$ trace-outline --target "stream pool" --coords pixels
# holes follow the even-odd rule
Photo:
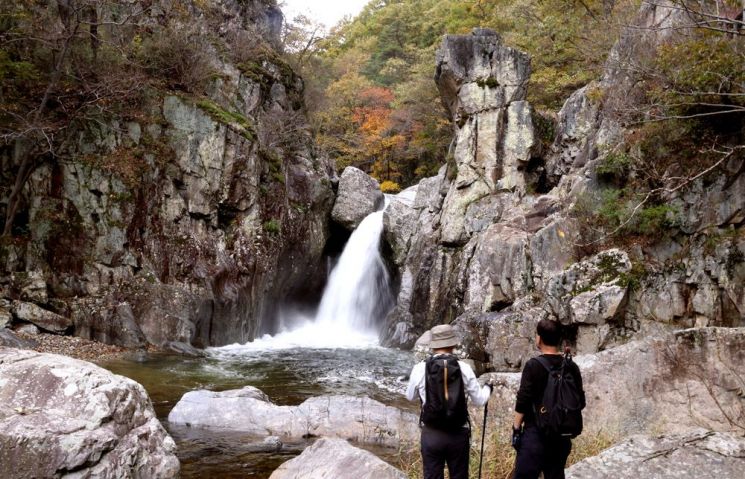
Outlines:
[[[403,396],[406,385],[402,378],[409,373],[414,361],[413,353],[377,347],[360,349],[332,348],[321,349],[291,348],[261,350],[239,347],[211,348],[203,359],[171,355],[134,354],[126,358],[102,362],[98,365],[141,383],[149,394],[158,417],[177,443],[182,478],[266,478],[283,462],[300,453],[307,442],[289,443],[278,453],[252,452],[250,445],[262,439],[238,433],[169,425],[166,419],[169,412],[185,392],[198,389],[221,391],[251,385],[263,390],[275,404],[296,406],[309,397],[327,394],[364,395],[389,405],[414,412],[418,412],[418,403],[408,403]],[[386,452],[378,449],[377,453],[385,457]]]

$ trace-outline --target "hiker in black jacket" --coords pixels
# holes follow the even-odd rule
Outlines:
[[[535,414],[540,409],[549,374],[546,368],[537,358],[532,358],[526,363],[522,373],[521,382],[517,395],[513,428],[513,446],[517,451],[517,456],[514,479],[537,479],[542,471],[545,479],[565,479],[564,470],[571,447],[570,437],[548,436],[542,433],[537,426]],[[552,367],[559,367],[564,359],[559,349],[561,338],[561,323],[543,318],[537,325],[536,344],[542,355]],[[580,409],[585,407],[585,399],[580,371],[574,362],[569,361],[568,366],[578,390],[580,398]]]
[[[480,385],[471,367],[453,356],[454,349],[459,342],[452,327],[448,325],[440,325],[432,328],[430,345],[432,356],[414,366],[411,372],[406,394],[408,400],[420,400],[422,404],[421,454],[422,454],[424,479],[443,479],[446,463],[451,479],[468,479],[468,473],[470,442],[470,427],[466,405],[466,396],[477,406],[483,406],[488,400],[492,389],[491,385]],[[449,386],[446,392],[442,390],[446,379]],[[431,377],[434,369],[439,376]],[[440,379],[439,374],[443,374],[444,378]],[[433,361],[440,364],[432,365]]]

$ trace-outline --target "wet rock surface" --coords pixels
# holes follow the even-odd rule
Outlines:
[[[371,453],[353,446],[343,439],[325,437],[317,440],[312,446],[305,449],[301,455],[284,463],[271,475],[269,479],[317,479],[343,477],[352,477],[362,479],[404,479],[408,477],[402,472],[378,458]]]
[[[5,471],[13,471],[13,477],[23,478],[40,477],[93,477],[110,478],[131,477],[144,479],[153,477],[178,478],[179,462],[175,455],[175,444],[157,419],[145,390],[139,384],[85,362],[60,356],[0,347],[0,459]]]
[[[216,392],[200,390],[186,393],[169,414],[168,421],[173,424],[212,428],[231,429],[261,436],[277,436],[283,439],[295,439],[317,436],[337,437],[363,443],[397,447],[403,442],[415,440],[418,436],[418,419],[413,415],[365,397],[339,396],[323,396],[310,398],[297,406],[279,406],[271,403],[261,391],[250,386],[239,390]]]

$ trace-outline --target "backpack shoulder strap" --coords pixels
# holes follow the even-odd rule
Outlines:
[[[537,356],[533,359],[536,359],[549,373],[552,371],[552,367],[549,361],[545,357],[541,356]]]

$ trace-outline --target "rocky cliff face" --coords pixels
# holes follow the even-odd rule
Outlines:
[[[258,333],[272,331],[271,321],[279,301],[313,294],[319,287],[322,253],[328,234],[328,217],[333,201],[329,164],[315,156],[307,128],[302,98],[303,83],[271,48],[264,47],[242,65],[231,64],[216,51],[210,63],[215,72],[204,97],[154,90],[142,111],[83,124],[59,161],[46,163],[35,171],[24,190],[23,210],[19,215],[19,235],[0,249],[0,313],[12,313],[12,322],[33,322],[45,330],[69,333],[127,346],[192,344],[200,347],[250,340]],[[194,6],[194,25],[217,36],[258,34],[271,43],[278,43],[282,13],[270,2],[211,2],[223,21],[215,23]],[[157,23],[173,5],[169,2],[155,2],[146,21]],[[3,165],[12,171],[17,151],[3,151]]]
[[[627,62],[640,50],[654,50],[682,19],[676,9],[644,4],[637,22],[652,29],[631,29],[612,50],[603,79],[575,92],[563,106],[551,137],[543,138],[538,125],[546,119],[534,113],[524,97],[530,71],[527,55],[505,46],[494,32],[476,29],[471,35],[446,37],[437,55],[436,81],[455,127],[450,160],[437,176],[421,181],[412,204],[395,200],[385,214],[385,241],[401,282],[396,309],[388,317],[387,343],[410,347],[419,335],[436,323],[453,322],[465,332],[467,352],[476,360],[500,370],[518,369],[532,353],[535,323],[546,316],[568,325],[579,353],[596,352],[654,332],[697,326],[745,326],[745,239],[742,228],[745,215],[745,178],[741,161],[731,161],[670,193],[663,199],[679,213],[677,228],[660,232],[655,242],[611,245],[588,252],[573,212],[582,197],[602,190],[604,186],[596,168],[608,150],[630,132],[613,113],[614,106],[634,99],[635,77]],[[599,103],[591,93],[601,88],[605,101]]]

